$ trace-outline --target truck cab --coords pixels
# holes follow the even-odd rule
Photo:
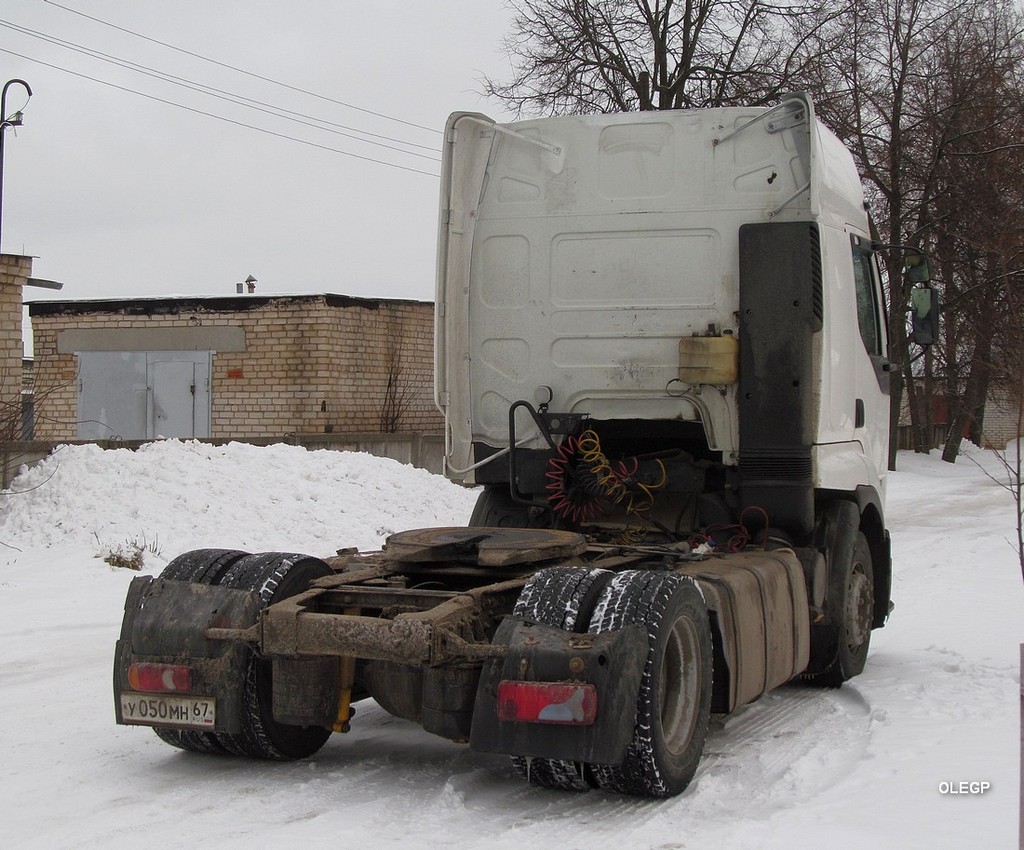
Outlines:
[[[436,400],[445,417],[447,474],[455,480],[486,487],[473,523],[606,529],[613,538],[624,526],[643,536],[726,528],[820,549],[838,511],[865,536],[873,561],[871,624],[881,626],[889,609],[890,564],[883,517],[889,421],[887,330],[882,287],[862,191],[852,156],[816,117],[809,97],[792,93],[773,108],[733,108],[548,118],[502,126],[478,114],[457,113],[448,120],[443,167],[436,323]],[[611,469],[636,467],[638,487],[618,500],[589,473],[578,435],[591,432]],[[809,565],[813,597],[823,606],[828,568]]]

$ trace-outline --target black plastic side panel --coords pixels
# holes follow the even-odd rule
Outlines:
[[[885,530],[883,534],[882,545],[884,569],[875,569],[875,608],[872,628],[883,628],[890,612],[891,602],[892,576],[891,559],[891,539],[889,531]]]
[[[817,383],[814,352],[823,317],[822,266],[818,226],[811,222],[780,222],[742,225],[739,232],[740,260],[740,357],[739,412],[741,499],[743,506],[758,505],[766,510],[771,524],[797,535],[810,534],[814,524],[814,502],[811,451],[817,429],[815,389]]]
[[[878,493],[873,487],[858,486],[855,494],[862,517],[861,526],[868,539],[873,561],[875,600],[873,628],[880,628],[884,626],[890,610],[892,585],[891,541],[889,533],[884,526],[884,509]]]
[[[860,513],[856,503],[840,499],[822,507],[821,520],[816,531],[815,545],[825,554],[828,572],[825,607],[822,618],[812,625],[811,640],[811,653],[806,672],[813,675],[828,670],[835,662],[839,648],[838,640],[841,633],[845,611],[829,609],[829,588],[833,588],[836,580],[842,581],[842,576],[837,573],[834,565],[847,564],[852,559],[860,524]],[[832,592],[831,599],[843,595]]]
[[[547,483],[545,476],[551,452],[547,450],[518,449],[516,458],[517,484],[519,491],[527,493],[542,493]],[[511,472],[507,454],[477,468],[475,478],[477,484],[503,484],[508,487]],[[481,442],[474,442],[474,459],[478,462],[500,451]]]

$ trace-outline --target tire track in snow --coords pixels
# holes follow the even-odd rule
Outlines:
[[[695,781],[681,797],[662,801],[644,800],[595,791],[588,793],[558,792],[533,788],[516,777],[507,759],[480,754],[430,735],[411,723],[393,718],[371,702],[359,704],[351,735],[337,736],[312,760],[284,765],[174,753],[141,730],[127,730],[132,748],[114,747],[101,761],[109,769],[116,760],[119,769],[98,771],[102,782],[117,782],[106,797],[136,808],[132,817],[105,818],[93,842],[81,842],[81,834],[66,828],[46,833],[51,846],[96,846],[134,840],[139,821],[154,829],[171,830],[183,810],[221,847],[250,846],[255,833],[266,846],[343,833],[352,843],[373,842],[373,847],[405,846],[413,834],[424,848],[477,847],[484,822],[488,848],[518,850],[525,846],[558,846],[566,850],[592,845],[595,832],[615,835],[619,847],[665,847],[665,835],[680,835],[680,846],[688,846],[685,835],[708,836],[736,828],[737,821],[754,822],[809,799],[844,777],[869,745],[872,714],[854,686],[831,692],[791,685],[774,692],[729,718],[716,721]],[[240,822],[247,825],[242,834],[232,832]],[[123,794],[124,782],[134,789],[132,795]]]
[[[845,778],[865,753],[870,740],[872,720],[870,708],[854,687],[828,691],[796,685],[778,689],[730,718],[719,718],[709,736],[705,757],[690,788],[680,797],[664,801],[644,800],[595,791],[589,793],[557,792],[530,787],[517,778],[506,761],[465,752],[447,756],[439,752],[436,759],[419,759],[414,750],[398,755],[399,734],[393,744],[381,736],[373,748],[372,766],[355,761],[349,767],[360,774],[359,794],[380,793],[383,804],[389,797],[414,812],[417,831],[445,837],[432,846],[456,846],[472,839],[475,823],[487,818],[490,848],[519,847],[532,842],[567,848],[579,847],[580,826],[598,820],[617,835],[622,846],[650,846],[647,838],[671,822],[676,833],[685,836],[699,820],[705,834],[709,817],[724,824],[763,817],[808,800]],[[377,820],[381,834],[398,834],[412,825],[387,802],[388,815]],[[343,782],[356,778],[350,772]]]
[[[872,711],[853,685],[831,692],[796,684],[773,691],[714,727],[705,749],[705,756],[694,781],[694,804],[722,816],[735,809],[736,814],[770,813],[782,806],[791,805],[810,799],[848,775],[867,750],[871,735]]]

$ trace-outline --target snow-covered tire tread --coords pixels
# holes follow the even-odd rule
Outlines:
[[[602,789],[630,795],[649,797],[670,797],[682,792],[691,780],[701,756],[709,722],[711,693],[711,639],[706,606],[699,588],[690,578],[674,573],[637,570],[618,573],[605,589],[590,620],[590,633],[600,633],[640,624],[647,628],[649,649],[638,694],[633,740],[621,765],[591,765],[591,776]],[[664,687],[693,688],[688,703],[692,705],[680,753],[674,754],[670,751],[662,721]],[[675,672],[665,665],[665,654],[680,622],[690,639],[690,672],[697,681],[665,682],[662,678]]]

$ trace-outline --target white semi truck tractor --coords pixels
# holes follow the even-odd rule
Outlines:
[[[152,727],[165,742],[188,751],[272,759],[309,757],[335,732],[359,731],[354,704],[371,697],[385,710],[480,751],[508,754],[524,779],[546,787],[665,797],[686,789],[700,761],[711,713],[729,714],[793,678],[833,688],[863,671],[871,634],[889,616],[892,566],[884,509],[889,412],[887,334],[882,285],[860,184],[850,153],[816,118],[810,98],[792,93],[775,106],[560,117],[501,125],[479,114],[455,113],[446,127],[442,170],[436,304],[436,399],[445,419],[445,474],[481,492],[468,527],[408,530],[392,535],[379,552],[342,551],[331,558],[212,549],[184,553],[158,577],[133,580],[113,666],[117,722]],[[915,325],[934,335],[937,308],[930,289],[921,286]],[[917,263],[916,280],[927,284],[926,264]]]

